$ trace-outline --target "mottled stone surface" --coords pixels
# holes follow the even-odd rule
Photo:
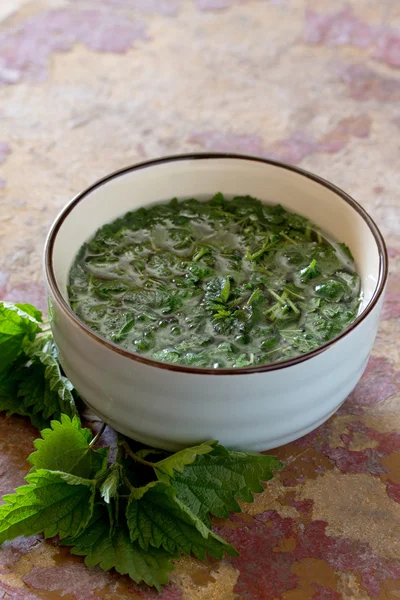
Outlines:
[[[355,0],[334,3],[327,0],[58,0],[1,0],[0,13],[0,299],[31,301],[45,309],[41,270],[42,246],[51,221],[70,197],[97,178],[124,165],[158,155],[197,150],[236,151],[284,159],[325,176],[353,195],[374,217],[389,243],[391,275],[378,338],[365,376],[337,414],[315,432],[275,452],[287,463],[283,472],[240,514],[227,521],[215,520],[215,528],[239,548],[241,557],[203,563],[187,557],[178,561],[172,582],[159,597],[165,600],[382,600],[400,598],[400,323],[400,155],[400,4],[395,0]],[[112,573],[86,568],[80,559],[38,536],[5,544],[0,550],[0,598],[18,600],[148,600],[158,595]],[[0,417],[0,493],[8,493],[23,480],[36,431],[22,419]]]

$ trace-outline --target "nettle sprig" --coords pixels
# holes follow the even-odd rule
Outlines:
[[[226,554],[233,556],[239,554],[232,546],[212,531],[211,517],[227,518],[230,512],[241,512],[238,501],[253,502],[253,493],[263,492],[262,481],[270,480],[282,464],[273,457],[254,453],[229,451],[215,441],[209,441],[173,454],[143,446],[118,435],[117,448],[96,448],[99,437],[82,426],[77,407],[79,395],[62,371],[48,323],[43,323],[41,312],[29,304],[0,303],[0,410],[28,417],[41,430],[41,437],[34,442],[35,451],[27,458],[32,467],[26,478],[26,484],[3,498],[4,503],[0,507],[0,544],[20,536],[43,534],[46,538],[58,536],[61,544],[71,547],[71,553],[82,556],[89,567],[97,565],[106,571],[113,568],[121,574],[127,574],[137,583],[143,582],[158,589],[168,582],[174,559],[183,554],[192,554],[202,560],[209,554],[219,559]]]

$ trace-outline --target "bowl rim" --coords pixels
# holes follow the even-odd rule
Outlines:
[[[299,167],[280,161],[267,158],[243,154],[220,152],[197,152],[164,156],[148,160],[121,168],[101,178],[75,196],[62,210],[54,221],[47,236],[44,249],[44,272],[46,281],[53,296],[66,316],[86,334],[105,347],[131,360],[153,367],[181,373],[221,376],[226,375],[238,375],[269,372],[291,367],[307,361],[324,352],[352,332],[372,311],[380,299],[384,292],[388,276],[388,252],[383,236],[373,219],[361,205],[340,188],[321,177]],[[214,159],[230,159],[256,162],[270,165],[290,171],[307,178],[328,189],[340,197],[360,215],[366,223],[374,237],[379,253],[379,269],[378,280],[373,294],[369,303],[352,323],[342,332],[331,340],[311,351],[284,361],[262,365],[234,368],[222,368],[218,369],[201,367],[192,367],[177,363],[162,362],[125,349],[102,337],[85,325],[73,311],[62,295],[56,281],[53,260],[53,250],[58,231],[67,217],[82,200],[97,188],[116,178],[137,170],[171,162],[192,160],[212,160]]]

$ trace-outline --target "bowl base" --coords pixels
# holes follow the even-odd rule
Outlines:
[[[174,452],[202,443],[205,439],[195,439],[185,442],[174,442],[170,440],[156,438],[131,429],[118,425],[111,419],[103,414],[83,398],[82,399],[89,409],[105,423],[111,427],[116,431],[137,442],[139,442],[149,447],[160,449],[170,452]],[[245,451],[262,452],[277,448],[299,439],[316,429],[330,418],[340,407],[344,401],[330,412],[308,426],[290,433],[288,435],[270,439],[262,442],[240,444],[230,443],[230,441],[218,440],[222,445],[232,450]],[[207,439],[213,439],[209,435]]]

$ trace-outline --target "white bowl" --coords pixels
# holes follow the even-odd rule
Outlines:
[[[302,436],[320,425],[336,411],[358,382],[366,366],[376,334],[387,276],[387,253],[382,235],[369,215],[347,194],[321,178],[286,164],[247,156],[219,154],[198,154],[167,157],[132,166],[107,176],[74,198],[56,219],[48,236],[45,251],[45,277],[52,310],[51,324],[63,368],[90,408],[104,421],[124,434],[151,446],[174,450],[209,439],[217,439],[229,448],[261,451],[284,444]],[[79,248],[101,226],[130,210],[172,198],[212,195],[218,191],[230,195],[251,195],[270,203],[277,203],[312,220],[324,230],[350,247],[362,280],[363,299],[359,315],[353,324],[336,338],[313,351],[280,363],[236,369],[207,369],[160,362],[125,350],[91,331],[72,311],[68,304],[67,287],[69,270]]]

